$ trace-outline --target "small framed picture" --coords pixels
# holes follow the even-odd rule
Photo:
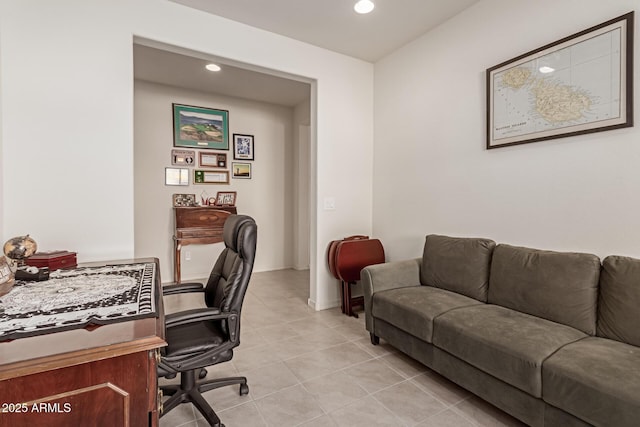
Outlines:
[[[234,159],[239,160],[254,160],[254,135],[237,134],[233,134]]]
[[[216,206],[235,206],[237,192],[233,191],[228,191],[230,192],[218,192],[216,196],[215,205]]]
[[[185,166],[195,166],[195,151],[189,150],[171,150],[171,161],[172,165]]]
[[[232,162],[232,168],[233,178],[242,179],[251,179],[252,173],[252,167],[251,163]]]
[[[189,169],[183,168],[170,168],[166,167],[165,170],[165,185],[178,186],[189,186]]]
[[[196,199],[195,194],[173,194],[173,206],[176,207],[181,207],[196,206]]]
[[[227,170],[216,171],[200,170],[194,170],[194,184],[229,184],[229,171]]]
[[[223,168],[227,167],[227,153],[204,152],[200,151],[199,154],[199,167]]]

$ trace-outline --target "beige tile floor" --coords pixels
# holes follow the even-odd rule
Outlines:
[[[226,427],[285,426],[326,427],[414,426],[418,427],[523,426],[520,422],[470,394],[424,366],[393,349],[383,341],[377,346],[371,345],[362,314],[359,319],[345,317],[338,308],[316,312],[307,306],[309,283],[308,271],[283,270],[279,271],[254,273],[245,300],[242,316],[241,344],[230,361],[209,369],[209,377],[242,375],[248,378],[250,393],[246,396],[239,396],[237,385],[204,393]],[[160,419],[160,427],[203,427],[208,425],[192,404],[183,404]],[[165,298],[166,313],[200,306],[198,295],[178,295]]]

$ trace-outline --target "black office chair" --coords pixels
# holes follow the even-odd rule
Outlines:
[[[257,229],[256,223],[251,217],[243,215],[231,215],[225,222],[223,232],[225,248],[216,262],[205,287],[199,283],[186,283],[164,286],[163,296],[202,291],[207,308],[193,309],[167,315],[165,319],[167,347],[163,349],[161,359],[158,365],[158,376],[171,378],[180,373],[180,384],[161,386],[163,394],[172,396],[163,405],[161,417],[182,403],[192,402],[210,424],[215,427],[223,426],[215,412],[201,394],[223,386],[240,384],[240,395],[246,395],[249,391],[246,377],[232,377],[199,382],[206,374],[205,367],[232,360],[233,349],[240,344],[240,317],[243,301],[249,282],[253,267],[256,247]]]

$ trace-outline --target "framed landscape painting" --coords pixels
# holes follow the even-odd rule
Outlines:
[[[252,168],[251,163],[232,162],[232,168],[233,178],[240,179],[251,179],[252,173]]]
[[[207,108],[183,105],[174,103],[172,105],[173,109],[174,147],[184,147],[208,149],[229,150],[229,112],[225,110]]]

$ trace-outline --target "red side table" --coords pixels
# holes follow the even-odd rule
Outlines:
[[[368,236],[352,236],[342,240],[332,241],[329,246],[328,257],[329,268],[334,277],[341,281],[341,306],[342,312],[349,316],[359,317],[353,310],[353,306],[362,306],[364,302],[363,296],[352,298],[351,286],[360,280],[360,272],[365,267],[371,265],[385,263],[385,258],[384,249],[379,239],[369,239]]]

